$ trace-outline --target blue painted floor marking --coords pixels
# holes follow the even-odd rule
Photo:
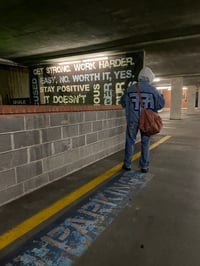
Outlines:
[[[60,219],[56,221],[49,227],[35,236],[34,239],[30,240],[14,254],[2,263],[0,261],[0,265],[11,266],[71,266],[87,249],[91,244],[105,229],[122,210],[122,209],[126,207],[131,199],[133,199],[153,176],[152,174],[146,174],[135,171],[127,171],[119,174],[102,186],[76,206],[65,214]]]

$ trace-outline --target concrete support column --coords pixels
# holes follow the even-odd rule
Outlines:
[[[188,94],[187,101],[187,114],[192,114],[196,112],[195,104],[196,100],[196,95],[197,89],[196,91],[196,86],[188,86],[188,91],[187,96]]]
[[[170,119],[181,119],[181,109],[182,99],[182,95],[183,79],[181,78],[174,78],[171,83],[171,95],[170,112]]]

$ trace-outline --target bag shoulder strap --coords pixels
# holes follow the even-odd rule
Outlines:
[[[142,108],[144,108],[144,107],[141,95],[139,88],[138,83],[135,84],[137,93],[138,94],[140,103]]]

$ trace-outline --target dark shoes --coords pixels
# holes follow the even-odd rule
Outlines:
[[[148,173],[149,169],[150,168],[141,168],[141,172],[144,173]]]
[[[130,171],[132,169],[130,167],[126,167],[125,164],[123,164],[122,169],[127,170],[125,171]]]
[[[123,163],[122,169],[127,171],[131,171],[131,167],[128,167],[124,164]],[[144,173],[148,173],[149,172],[149,168],[141,168],[141,172]]]

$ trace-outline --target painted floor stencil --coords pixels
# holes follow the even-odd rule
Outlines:
[[[58,220],[52,224],[49,228],[35,236],[35,238],[27,243],[14,255],[5,261],[0,263],[3,266],[72,266],[76,259],[81,256],[92,243],[105,229],[122,210],[122,209],[126,207],[131,199],[133,199],[153,176],[150,173],[146,174],[134,171],[130,171],[119,174],[101,187],[86,199],[64,215]]]

